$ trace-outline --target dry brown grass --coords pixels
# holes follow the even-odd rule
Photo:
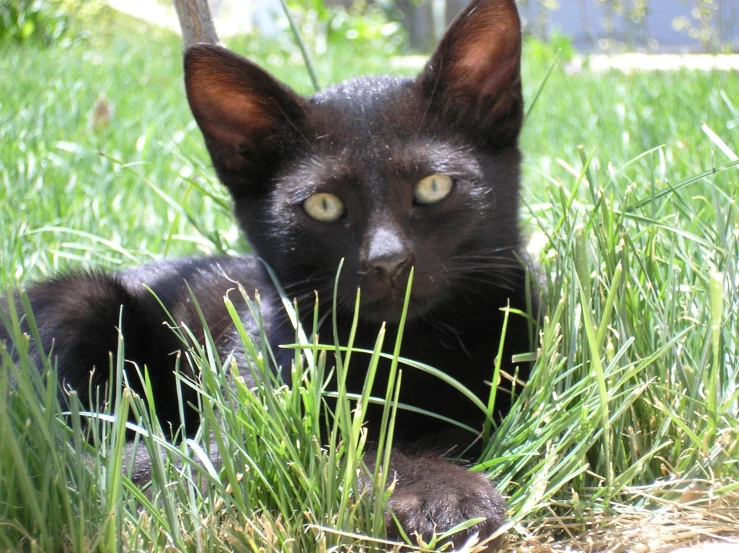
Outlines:
[[[509,539],[505,553],[592,553],[596,552],[621,553],[667,553],[686,546],[692,546],[701,542],[714,541],[734,544],[739,552],[739,491],[725,495],[720,499],[715,499],[709,491],[691,491],[684,494],[679,501],[654,501],[661,504],[652,509],[642,509],[626,505],[611,506],[613,513],[593,516],[587,520],[575,520],[554,515],[516,526],[519,538]]]
[[[727,545],[721,549],[702,548],[694,553],[728,553],[739,550],[739,491],[724,493],[720,499],[715,499],[714,491],[692,487],[675,502],[652,497],[654,508],[648,509],[622,504],[612,504],[610,514],[595,514],[580,520],[570,517],[557,516],[552,509],[551,516],[534,518],[524,523],[513,525],[504,541],[501,553],[692,553],[690,549],[675,551],[710,542]],[[292,541],[284,538],[289,532],[276,521],[269,521],[258,517],[243,524],[228,525],[227,535],[238,536],[235,541],[259,551],[272,553],[280,551]],[[338,534],[355,541],[353,546],[330,547],[326,545],[316,551],[324,552],[363,553],[385,547],[388,552],[427,552],[431,549],[394,546],[387,542],[307,524],[305,531],[315,532],[321,535]],[[484,553],[486,542],[462,548],[459,553]],[[634,496],[645,496],[644,490],[634,490]],[[225,540],[236,546],[233,538]]]

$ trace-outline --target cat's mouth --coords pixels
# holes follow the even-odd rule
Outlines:
[[[407,291],[406,285],[400,285],[388,282],[374,283],[362,287],[361,315],[362,319],[380,323],[384,322],[391,325],[399,323],[405,306]],[[439,286],[424,279],[414,278],[407,309],[406,320],[410,321],[422,315],[437,303],[439,298]]]

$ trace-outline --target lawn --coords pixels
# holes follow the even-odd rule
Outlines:
[[[474,469],[488,472],[509,499],[512,547],[526,550],[563,548],[586,538],[605,547],[617,540],[656,547],[703,534],[737,533],[739,486],[739,161],[739,79],[735,73],[705,72],[569,74],[551,47],[529,40],[524,50],[524,85],[529,112],[520,145],[525,155],[522,223],[539,255],[547,316],[540,331],[535,371],[514,409],[490,437]],[[18,370],[0,345],[0,548],[46,551],[143,550],[323,551],[381,547],[359,537],[381,528],[383,496],[352,493],[363,443],[358,422],[347,411],[328,440],[338,446],[324,451],[311,433],[320,414],[319,386],[311,381],[288,389],[272,381],[256,393],[221,386],[229,372],[206,345],[193,347],[188,360],[203,369],[203,411],[225,461],[220,473],[181,458],[198,458],[198,441],[169,446],[143,413],[144,402],[117,387],[119,409],[141,412],[141,426],[151,433],[139,443],[162,453],[151,487],[143,492],[132,485],[120,463],[124,432],[121,417],[80,424],[80,415],[62,416],[50,380],[41,379],[23,354]],[[155,30],[135,28],[117,23],[87,41],[47,48],[0,44],[0,282],[1,290],[74,269],[113,269],[169,256],[249,251],[231,218],[227,196],[215,179],[183,93],[179,38]],[[305,94],[311,83],[295,47],[243,39],[231,45]],[[322,84],[391,67],[385,55],[346,45],[331,48],[316,60]],[[297,369],[320,374],[329,369],[328,355],[308,355]]]

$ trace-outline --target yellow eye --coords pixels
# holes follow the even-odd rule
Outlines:
[[[316,193],[307,198],[302,204],[307,214],[312,218],[320,222],[332,222],[338,220],[344,213],[344,207],[342,201],[335,195],[328,193]]]
[[[454,184],[452,177],[441,174],[433,174],[422,179],[417,183],[414,194],[415,199],[418,203],[427,205],[440,202],[446,198],[452,191]]]

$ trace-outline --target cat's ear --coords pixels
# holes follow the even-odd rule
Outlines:
[[[422,95],[440,113],[473,132],[488,144],[497,147],[515,144],[523,120],[523,105],[520,74],[521,36],[520,20],[514,0],[472,0],[452,22],[417,80]]]
[[[185,86],[192,113],[203,134],[215,168],[220,178],[236,198],[248,194],[250,186],[262,181],[265,171],[272,167],[280,152],[297,132],[297,128],[304,117],[304,103],[301,97],[256,65],[242,57],[222,47],[210,44],[197,44],[187,49],[184,59]]]

